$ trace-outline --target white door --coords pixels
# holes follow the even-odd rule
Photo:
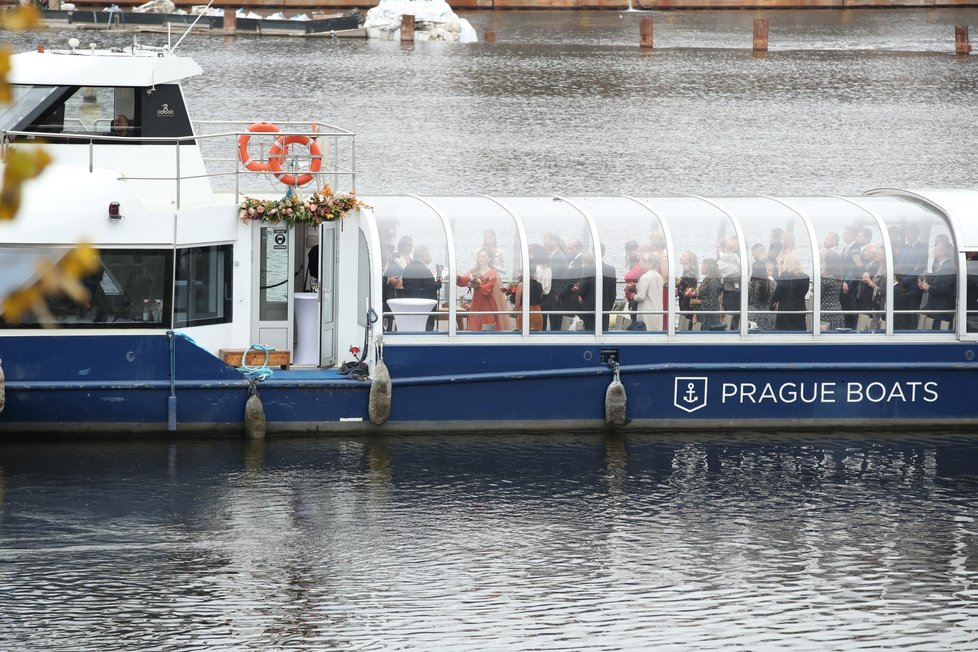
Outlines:
[[[320,366],[325,368],[335,366],[337,357],[336,308],[336,299],[335,284],[337,260],[337,237],[338,231],[336,222],[329,222],[320,225],[320,276],[319,280],[320,328]]]
[[[253,260],[257,262],[253,267],[253,329],[251,336],[252,343],[257,343],[279,350],[290,350],[293,339],[293,313],[294,275],[291,271],[294,267],[294,257],[291,229],[285,225],[271,225],[255,221],[254,226],[258,231],[254,240]]]

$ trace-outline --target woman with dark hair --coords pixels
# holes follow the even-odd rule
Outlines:
[[[722,285],[721,274],[716,259],[708,258],[703,261],[701,270],[703,278],[694,296],[690,301],[696,311],[702,311],[697,316],[698,320],[702,325],[702,330],[723,330],[724,326],[721,320],[720,311],[720,298],[722,291]]]

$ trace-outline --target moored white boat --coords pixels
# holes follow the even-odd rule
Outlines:
[[[978,407],[971,398],[978,345],[978,270],[978,191],[879,189],[857,197],[362,197],[366,206],[314,225],[326,210],[356,188],[354,134],[323,123],[192,123],[179,82],[201,71],[193,61],[164,51],[133,48],[124,52],[95,50],[31,52],[13,57],[14,101],[2,115],[3,152],[43,146],[55,162],[26,188],[19,218],[0,225],[1,294],[35,281],[35,260],[61,255],[78,240],[92,242],[101,253],[102,270],[84,280],[93,294],[89,306],[51,299],[49,330],[38,314],[0,328],[0,349],[6,396],[0,432],[241,430],[248,396],[255,389],[272,432],[425,431],[467,429],[813,427],[975,425]],[[268,365],[295,363],[258,382],[226,362],[257,345],[273,349]],[[289,209],[296,224],[253,218]],[[630,240],[637,244],[645,266],[626,258]],[[344,362],[362,359],[366,369],[345,374]],[[387,372],[390,401],[375,378]],[[630,308],[625,298],[637,293],[643,301]],[[621,383],[608,399],[616,368]],[[337,195],[313,194],[328,185]]]

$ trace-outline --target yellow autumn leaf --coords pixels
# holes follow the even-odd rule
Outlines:
[[[22,195],[21,188],[24,181],[37,177],[50,162],[51,158],[45,151],[33,148],[25,149],[12,148],[7,150],[2,182],[3,186],[0,190],[0,220],[8,220],[13,219],[19,209]]]
[[[4,47],[0,49],[0,103],[7,104],[12,101],[12,96],[11,87],[8,78],[9,73],[11,69],[11,52],[8,48]]]
[[[6,29],[14,31],[24,31],[36,27],[40,22],[41,15],[40,11],[36,6],[30,5],[22,5],[15,10],[3,12],[0,16],[0,23]]]

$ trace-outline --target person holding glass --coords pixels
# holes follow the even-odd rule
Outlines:
[[[472,331],[491,330],[500,330],[499,309],[494,292],[499,282],[498,272],[490,264],[492,256],[484,249],[480,249],[477,255],[476,265],[467,273],[458,275],[456,280],[458,287],[468,287],[472,294],[467,320],[467,329]],[[475,314],[477,313],[493,313],[491,314]]]

